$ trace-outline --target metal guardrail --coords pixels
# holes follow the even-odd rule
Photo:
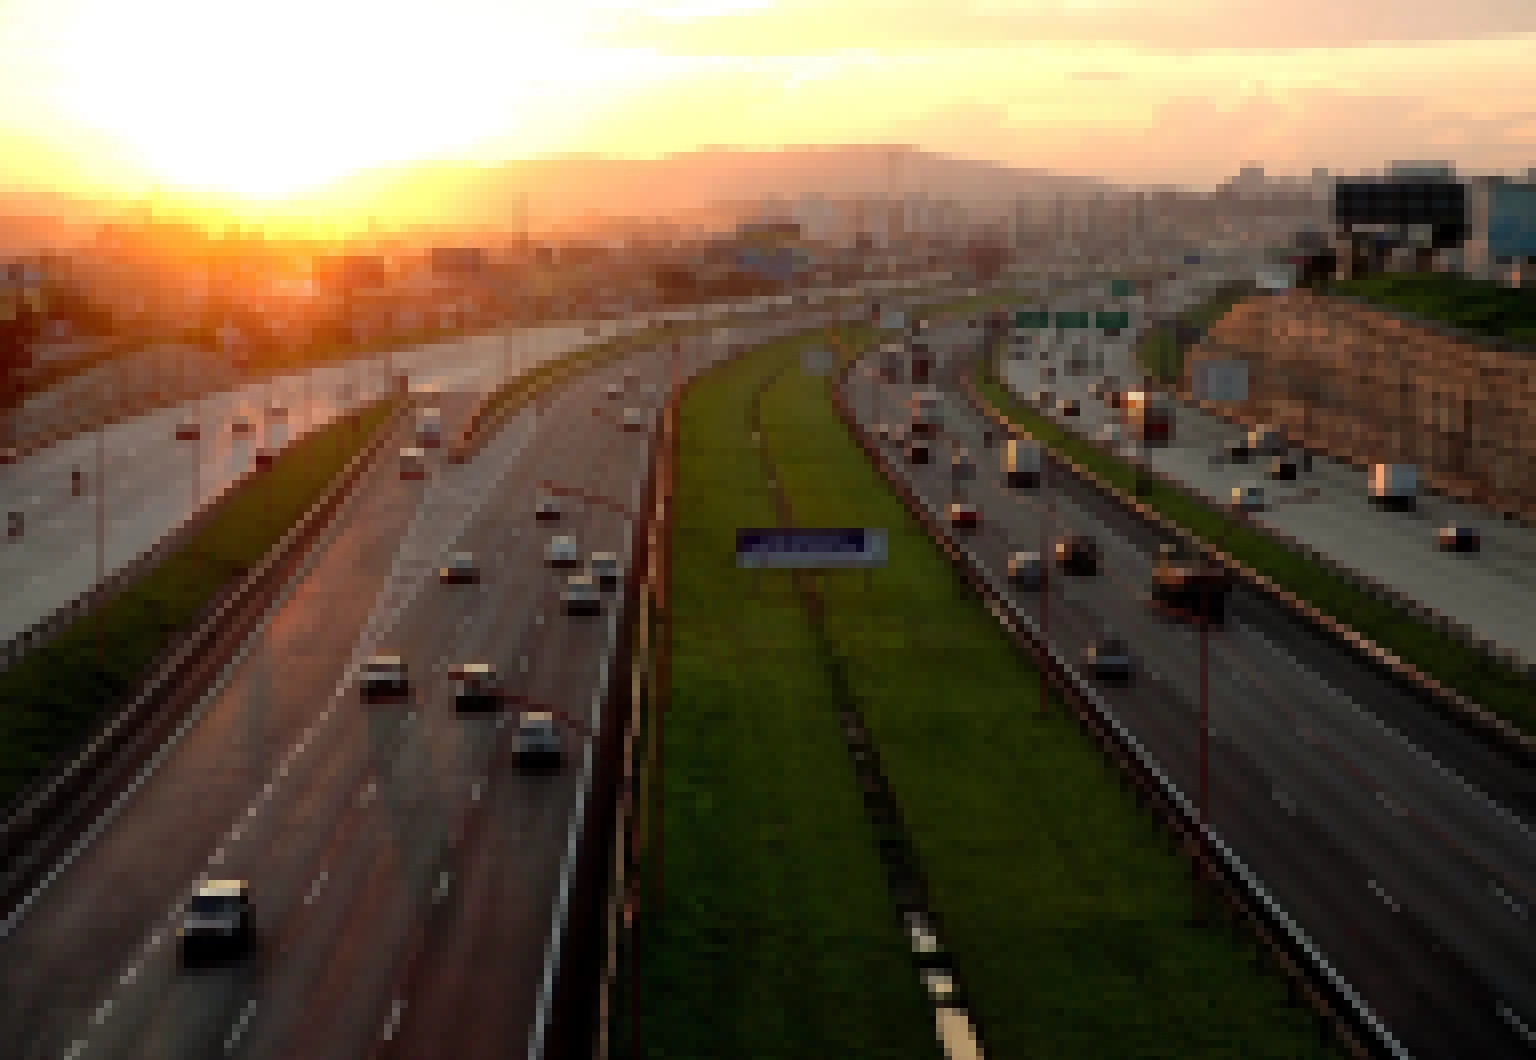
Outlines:
[[[216,596],[189,631],[170,645],[126,704],[107,719],[82,749],[66,756],[12,802],[0,824],[0,913],[10,914],[46,868],[95,815],[99,814],[199,697],[292,574],[299,569],[304,555],[404,418],[398,411],[351,460],[332,484],[245,577]]]
[[[1252,930],[1302,997],[1334,1030],[1342,1044],[1356,1057],[1387,1057],[1403,1060],[1410,1055],[1231,848],[1201,821],[1195,807],[1099,695],[1054,648],[1036,624],[996,583],[969,549],[957,543],[937,515],[921,500],[866,432],[847,403],[843,387],[848,373],[846,367],[834,394],[838,411],[847,429],[891,483],[911,513],[944,550],[954,566],[1021,647],[1030,652],[1089,733],[1184,844],[1191,858]]]

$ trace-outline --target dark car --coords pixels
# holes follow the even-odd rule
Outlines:
[[[1437,545],[1443,551],[1474,553],[1480,551],[1480,534],[1475,528],[1463,525],[1450,524],[1437,530]]]
[[[1270,461],[1267,471],[1268,477],[1275,480],[1290,481],[1297,479],[1297,466],[1295,461],[1280,457],[1276,457]]]
[[[1230,463],[1248,463],[1252,458],[1253,452],[1245,439],[1235,439],[1227,441],[1223,448],[1223,454]]]
[[[1084,660],[1094,677],[1102,681],[1124,683],[1131,679],[1134,667],[1128,645],[1124,639],[1111,633],[1102,633],[1093,639],[1085,649]]]
[[[1082,535],[1072,534],[1058,539],[1055,548],[1055,556],[1058,567],[1067,573],[1082,576],[1097,575],[1099,563],[1099,553],[1096,544],[1092,538]]]
[[[184,911],[177,932],[181,960],[185,964],[195,964],[204,960],[239,956],[249,951],[254,939],[253,918],[247,882],[239,880],[210,880],[201,884]]]
[[[931,460],[931,446],[925,441],[914,440],[908,443],[906,449],[907,461],[911,464],[929,464]]]

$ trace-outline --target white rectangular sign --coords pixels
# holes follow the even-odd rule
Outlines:
[[[1222,403],[1246,402],[1248,393],[1248,365],[1246,361],[1233,359],[1229,360],[1200,360],[1193,363],[1193,383],[1194,395],[1198,400]]]

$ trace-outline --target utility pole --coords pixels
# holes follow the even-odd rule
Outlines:
[[[98,665],[105,676],[105,660],[103,615],[106,609],[101,606],[100,594],[104,586],[104,539],[105,517],[104,513],[105,497],[104,458],[106,422],[105,380],[103,380],[103,422],[97,427],[96,465],[97,518],[96,533],[96,583],[98,592],[96,625]]]

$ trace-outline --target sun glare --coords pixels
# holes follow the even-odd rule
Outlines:
[[[578,77],[585,55],[565,15],[547,16],[543,6],[459,0],[434,5],[274,0],[258,5],[208,3],[204,0],[152,0],[128,5],[113,0],[79,0],[65,40],[63,97],[72,116],[107,134],[170,186],[273,202],[368,167],[456,152],[491,136],[504,142],[528,119],[562,97],[549,86]]]

